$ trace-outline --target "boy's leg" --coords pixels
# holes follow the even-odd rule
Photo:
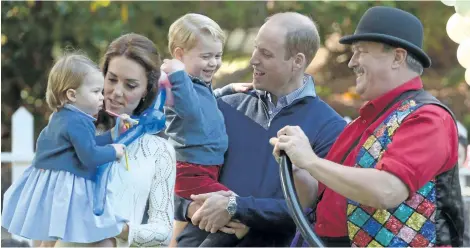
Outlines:
[[[233,247],[237,245],[239,241],[239,240],[235,234],[230,234],[224,233],[219,231],[219,232],[209,234],[200,246],[201,247]]]
[[[177,247],[177,243],[176,239],[179,234],[180,236],[180,234],[188,224],[188,222],[178,221],[179,220],[174,220],[173,227],[173,232],[172,237],[170,242],[169,247]]]
[[[235,234],[228,234],[223,232],[219,230],[218,232],[213,234],[209,234],[202,244],[199,246],[206,247],[233,247],[238,245],[241,239],[245,237],[249,231],[249,228],[240,223],[238,220],[232,220],[226,227],[235,229]]]
[[[192,225],[192,223],[188,223],[187,227],[182,231],[180,235],[176,237],[178,247],[199,247],[200,245],[210,233],[207,232],[202,230],[197,226]]]
[[[180,197],[187,199],[189,199],[192,194],[196,195],[205,193],[221,191],[229,191],[229,189],[217,181],[219,176],[220,169],[223,165],[215,165],[209,166],[177,161],[176,179],[175,188],[175,194]],[[192,224],[188,226],[188,223],[180,220],[175,220],[174,223],[173,233],[169,247],[192,247],[199,246],[210,233],[208,233],[192,225]],[[222,246],[214,244],[209,246]]]
[[[177,161],[175,189],[175,194],[188,200],[192,194],[196,195],[205,193],[221,191],[229,191],[229,189],[222,184],[217,181],[219,176],[221,165],[215,165],[211,166],[201,165]]]

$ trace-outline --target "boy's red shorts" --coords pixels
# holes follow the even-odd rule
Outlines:
[[[194,194],[195,195],[205,193],[220,191],[229,191],[229,189],[223,185],[218,182],[219,175],[220,169],[223,165],[212,165],[214,166],[201,165],[183,162],[177,162],[175,193],[179,196],[190,200],[190,195]]]

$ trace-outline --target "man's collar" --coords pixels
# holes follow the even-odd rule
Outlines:
[[[316,97],[315,84],[313,76],[312,76],[308,74],[304,74],[304,79],[303,77],[304,84],[299,88],[288,94],[289,95],[282,96],[278,99],[285,97],[288,105],[292,103],[295,100],[299,98],[308,97],[306,96]],[[268,94],[272,94],[268,92],[261,90],[256,90],[256,94],[261,98],[268,99]],[[291,93],[295,92],[303,87],[302,92],[302,94],[297,97],[292,97],[294,94]]]
[[[381,96],[375,99],[365,103],[359,110],[361,116],[366,118],[371,115],[375,116],[377,114],[387,106],[391,102],[400,95],[405,92],[411,90],[418,90],[424,88],[420,77],[418,76],[405,83],[387,92]]]

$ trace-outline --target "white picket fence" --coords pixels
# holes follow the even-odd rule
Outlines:
[[[11,152],[1,152],[1,162],[3,163],[10,162],[12,165],[12,181],[15,181],[31,163],[34,157],[34,148],[35,144],[34,137],[34,118],[32,114],[24,107],[20,107],[12,116],[12,127],[11,138],[12,136]]]

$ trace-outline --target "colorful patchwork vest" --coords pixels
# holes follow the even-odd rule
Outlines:
[[[349,238],[353,247],[364,247],[368,246],[375,247],[423,247],[441,245],[461,246],[463,231],[463,207],[458,178],[458,166],[453,169],[440,175],[428,182],[407,200],[394,209],[385,210],[368,207],[348,199],[347,212],[347,221]],[[424,91],[420,91],[417,95],[401,102],[400,106],[389,115],[375,130],[362,146],[357,157],[355,167],[374,168],[389,144],[393,141],[393,136],[406,117],[425,104],[436,104],[446,109],[452,114],[449,110],[430,94]]]

